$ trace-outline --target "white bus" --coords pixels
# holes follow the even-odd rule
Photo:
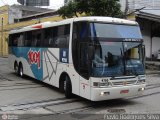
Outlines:
[[[144,50],[142,36],[138,24],[135,22],[121,19],[106,17],[81,17],[64,20],[57,22],[49,22],[37,24],[16,30],[12,30],[9,35],[9,65],[16,73],[22,77],[26,75],[54,86],[60,88],[60,90],[64,91],[66,97],[69,98],[74,94],[83,97],[92,101],[96,101],[112,99],[123,98],[125,97],[141,95],[145,88],[145,81],[144,58]]]

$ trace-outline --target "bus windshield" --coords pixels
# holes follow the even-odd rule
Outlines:
[[[94,57],[92,61],[92,75],[96,77],[110,76],[112,77],[116,76],[129,75],[139,75],[144,74],[143,58],[142,53],[142,42],[141,44],[142,37],[138,26],[124,25],[103,24],[99,23],[90,23],[90,27],[91,39],[93,40],[95,51]]]
[[[113,77],[113,76],[132,75],[139,75],[144,74],[144,72],[142,60],[141,45],[140,43],[126,42],[100,42],[100,44],[96,44],[94,45],[95,51],[94,57],[92,61],[92,75],[96,77],[108,76]]]
[[[138,25],[118,24],[105,23],[95,22],[88,22],[84,21],[82,22],[78,22],[74,23],[73,38],[73,44],[72,42],[73,50],[72,49],[73,63],[75,67],[75,68],[79,73],[81,75],[84,77],[88,78],[88,76],[99,77],[109,77],[129,75],[142,75],[144,74],[144,70],[142,42],[142,36]],[[93,53],[88,53],[86,52],[93,51]],[[90,56],[88,59],[88,54],[91,55],[91,59]],[[90,48],[94,48],[91,50],[87,50]],[[76,60],[78,59],[79,61]]]

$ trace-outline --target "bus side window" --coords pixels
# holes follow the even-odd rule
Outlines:
[[[18,38],[18,45],[19,47],[23,47],[24,45],[24,36],[22,32],[20,35],[19,33],[17,40]]]
[[[12,36],[14,35],[9,35],[9,46],[12,46],[13,45],[12,41],[13,42]]]
[[[25,41],[24,42],[25,46],[31,47],[29,46],[31,46],[32,38],[32,32],[27,32],[25,33],[26,37],[25,35]]]
[[[14,38],[13,41],[13,46],[17,46],[18,42],[17,38]]]
[[[37,36],[37,41],[36,45],[37,47],[41,46],[41,33],[37,34],[36,38]]]
[[[58,47],[57,43],[58,33],[58,27],[53,27],[53,31],[52,29],[53,33],[53,47]]]
[[[18,44],[19,34],[14,34],[12,37],[13,42],[12,45],[14,46],[18,46]]]
[[[33,34],[33,37],[32,37],[32,42],[31,42],[31,45],[32,47],[39,47],[41,45],[41,33],[39,33],[39,31],[38,32],[36,31],[36,32],[34,31],[32,34]],[[35,32],[35,33],[34,32]],[[37,33],[36,33],[37,32]]]
[[[62,26],[59,26],[58,29],[58,34],[55,40],[55,46],[59,48],[68,48],[69,47],[69,43],[70,29],[70,25],[66,25]]]
[[[47,28],[45,29],[44,30],[44,39],[43,43],[44,41],[44,46],[47,47],[53,47],[54,46],[53,35],[53,28]]]

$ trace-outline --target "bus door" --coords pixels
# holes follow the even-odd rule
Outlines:
[[[88,43],[84,42],[81,42],[79,45],[79,67],[80,79],[79,77],[80,81],[80,94],[82,97],[90,99],[90,87],[89,72],[89,64],[88,59],[89,61],[88,54]]]

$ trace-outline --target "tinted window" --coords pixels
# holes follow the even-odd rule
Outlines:
[[[19,34],[18,41],[18,46],[24,46],[24,34],[22,33],[23,34]]]
[[[52,47],[63,48],[67,48],[69,44],[70,29],[70,25],[62,25],[64,26],[60,26],[49,28],[44,29],[44,39],[43,43],[44,41],[44,46],[47,47]]]
[[[26,32],[25,35],[25,43],[24,41],[25,46],[31,46],[32,38],[32,32],[30,31],[28,32]]]
[[[73,34],[74,36],[72,36],[77,38],[84,39],[84,38],[87,38],[89,35],[88,35],[88,22],[77,22],[77,23],[74,23],[74,27],[76,26],[77,28],[73,30]],[[77,30],[76,29],[77,29]],[[76,31],[75,31],[76,30]]]
[[[68,25],[58,26],[49,28],[45,28],[42,33],[42,30],[40,30],[28,31],[22,34],[21,33],[10,35],[9,40],[9,45],[18,46],[35,47],[41,47],[39,46],[46,47],[51,47],[64,48],[68,48],[69,46],[70,27],[69,23]],[[42,37],[43,39],[43,45],[42,42]]]
[[[72,46],[72,50],[73,64],[77,72],[83,77],[88,80],[89,78],[89,70],[88,53],[88,41],[89,43],[88,34],[88,23],[86,22],[75,22],[73,25],[73,34],[72,39],[73,37]]]
[[[139,27],[140,26],[128,25],[121,25],[113,24],[97,23],[90,23],[90,27],[91,31],[90,30],[91,34],[91,37],[96,37],[111,38],[129,38],[138,39],[142,39],[141,33]]]
[[[17,34],[11,34],[9,37],[9,46],[20,46],[18,47],[24,46],[24,34],[23,33],[19,33]]]
[[[9,35],[9,46],[12,46],[12,35]]]
[[[46,28],[48,29],[44,29],[44,39],[43,43],[45,44],[43,44],[46,48],[48,46],[49,47],[54,46],[53,35],[53,28]]]
[[[31,46],[33,47],[37,47],[41,46],[41,36],[42,38],[41,34],[41,30],[35,30],[37,31],[32,31],[32,39]]]
[[[54,34],[55,46],[56,47],[63,48],[67,48],[69,44],[69,40],[70,30],[70,25],[67,25],[63,26],[59,26],[57,29],[57,37],[55,32]]]

